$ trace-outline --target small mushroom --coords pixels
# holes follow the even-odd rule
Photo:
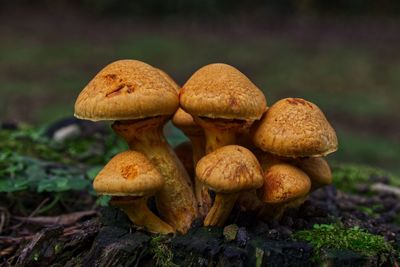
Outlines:
[[[166,234],[175,232],[173,228],[150,211],[147,205],[148,198],[152,196],[164,186],[164,180],[160,174],[146,156],[138,152],[132,151],[126,151],[116,155],[111,159],[94,179],[93,186],[96,192],[101,195],[108,195],[112,196],[111,204],[120,208],[124,211],[135,225],[143,227],[150,232]]]
[[[315,104],[300,98],[285,98],[277,102],[270,107],[264,115],[262,119],[253,125],[251,130],[253,137],[254,144],[265,152],[271,153],[275,157],[293,164],[301,168],[304,164],[304,171],[309,174],[311,179],[316,182],[314,188],[330,183],[331,177],[329,166],[320,158],[337,150],[338,144],[336,133],[327,120],[323,113]],[[319,165],[318,173],[311,169]],[[260,164],[264,165],[265,159],[260,159]]]
[[[157,208],[163,218],[178,231],[183,233],[188,230],[192,222],[198,215],[197,205],[189,176],[163,135],[163,128],[165,124],[178,108],[179,102],[177,91],[165,77],[161,76],[160,71],[145,63],[135,60],[121,60],[112,63],[107,66],[96,75],[83,90],[78,97],[75,106],[75,116],[82,119],[95,120],[114,120],[112,128],[119,135],[125,139],[131,149],[143,153],[151,160],[165,180],[164,187],[155,195]]]
[[[260,119],[266,108],[266,100],[263,94],[245,75],[235,68],[226,64],[217,63],[205,66],[194,73],[181,89],[180,94],[180,104],[183,110],[192,115],[196,123],[204,129],[206,137],[206,153],[209,153],[220,147],[236,143],[236,132],[242,129],[248,128],[254,121]]]
[[[204,221],[204,226],[223,226],[229,215],[241,191],[242,192],[256,189],[262,186],[263,182],[262,170],[255,156],[247,149],[243,147],[235,145],[229,145],[220,148],[204,156],[198,163],[196,167],[196,173],[199,180],[212,190],[216,192],[214,203]]]
[[[258,213],[266,204],[261,200],[257,193],[257,190],[254,190],[241,193],[238,199],[238,205],[241,211],[248,212]],[[277,163],[281,162],[275,157],[270,154],[263,151],[255,147],[255,148],[251,149],[252,153],[256,156],[259,162],[262,169],[267,170],[273,163]]]
[[[332,183],[332,173],[328,163],[324,158],[320,157],[313,157],[311,158],[301,158],[294,160],[294,164],[305,172],[309,177],[311,181],[312,185],[312,191],[313,191],[323,186],[328,185]]]
[[[205,137],[203,129],[195,123],[192,116],[184,111],[183,109],[179,108],[175,113],[173,117],[172,122],[177,128],[181,129],[184,134],[189,138],[192,144],[193,154],[193,165],[196,166],[198,162],[205,154]],[[195,175],[194,180],[194,190],[198,205],[200,216],[204,217],[208,212],[211,206],[212,202],[210,195],[208,191],[208,188],[203,185]]]
[[[277,102],[268,109],[263,118],[252,127],[253,140],[255,145],[265,151],[275,155],[291,158],[306,157],[317,157],[324,156],[337,150],[338,144],[336,133],[329,123],[320,109],[315,104],[300,98],[285,98]]]
[[[311,182],[307,174],[298,168],[292,165],[274,160],[270,165],[263,165],[267,168],[264,171],[264,185],[258,190],[260,198],[266,204],[259,213],[258,216],[264,219],[279,219],[287,208],[296,207],[302,204],[306,199],[311,187]]]

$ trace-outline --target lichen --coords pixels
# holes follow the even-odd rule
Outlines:
[[[231,241],[235,240],[236,237],[238,232],[239,228],[236,224],[232,224],[225,227],[224,226],[223,233],[224,237],[226,241]]]
[[[312,244],[314,248],[315,259],[320,259],[323,251],[332,249],[349,250],[366,257],[380,257],[381,262],[385,262],[391,256],[395,253],[393,247],[381,236],[369,233],[365,230],[358,227],[346,228],[341,223],[337,223],[333,224],[316,224],[311,230],[302,230],[294,233],[293,235],[294,239],[306,241]]]

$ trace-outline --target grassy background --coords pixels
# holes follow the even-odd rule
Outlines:
[[[269,106],[282,97],[301,97],[316,103],[325,113],[337,131],[340,143],[340,150],[329,158],[339,161],[364,163],[384,168],[400,174],[400,54],[398,50],[400,43],[400,22],[391,20],[331,19],[321,20],[298,18],[284,22],[277,20],[254,22],[231,20],[208,22],[178,19],[157,21],[135,20],[125,18],[101,19],[68,12],[52,13],[31,12],[17,15],[11,12],[0,16],[0,121],[21,121],[36,124],[46,124],[67,116],[72,116],[74,100],[85,85],[103,66],[117,59],[130,58],[142,60],[165,70],[182,85],[198,67],[214,62],[224,62],[236,66],[247,75],[265,92]]]

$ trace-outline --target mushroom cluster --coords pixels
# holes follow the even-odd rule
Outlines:
[[[127,142],[130,150],[119,153],[107,164],[94,180],[93,187],[97,193],[112,196],[110,204],[121,208],[135,225],[154,233],[185,233],[196,218],[203,219],[205,226],[223,226],[235,205],[242,210],[253,212],[262,220],[279,219],[287,208],[296,207],[303,203],[311,191],[332,182],[331,172],[324,156],[337,150],[338,143],[335,132],[320,109],[314,103],[298,98],[288,98],[280,100],[268,108],[265,96],[245,75],[235,68],[226,64],[211,64],[203,67],[194,73],[182,88],[164,71],[137,60],[120,60],[110,64],[100,71],[81,92],[75,103],[75,117],[95,121],[103,120],[112,121],[112,129]],[[170,119],[191,141],[177,147],[177,154],[167,142],[163,133],[163,127]],[[147,201],[154,197],[156,209],[150,211]]]

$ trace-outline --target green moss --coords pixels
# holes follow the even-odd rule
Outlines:
[[[376,205],[368,206],[357,206],[357,209],[367,214],[368,215],[376,218],[379,217],[379,209],[380,211],[383,207],[383,205],[381,204],[374,204]]]
[[[153,237],[150,241],[150,251],[153,255],[153,259],[155,262],[156,266],[163,267],[177,267],[179,266],[174,263],[173,262],[173,255],[172,251],[168,245],[169,239],[168,239],[164,236],[155,236],[157,237]]]
[[[39,252],[35,252],[33,255],[33,259],[34,261],[38,261],[39,259],[39,255],[40,257]]]
[[[54,246],[54,250],[55,254],[57,254],[61,252],[63,248],[63,245],[59,243],[58,243]]]
[[[358,184],[366,184],[368,185],[377,182],[371,177],[380,177],[385,176],[389,178],[390,184],[396,186],[400,186],[400,177],[381,169],[359,164],[333,164],[332,168],[333,182],[338,189],[348,192],[355,192]]]
[[[344,250],[350,250],[366,257],[374,257],[379,256],[382,262],[386,261],[390,255],[394,253],[393,247],[387,242],[386,242],[382,236],[370,234],[365,230],[358,227],[348,228],[343,227],[339,222],[335,224],[328,224],[314,225],[313,229],[298,231],[293,234],[294,239],[306,241],[313,245],[316,259],[320,259],[322,250],[333,250],[337,249]]]

